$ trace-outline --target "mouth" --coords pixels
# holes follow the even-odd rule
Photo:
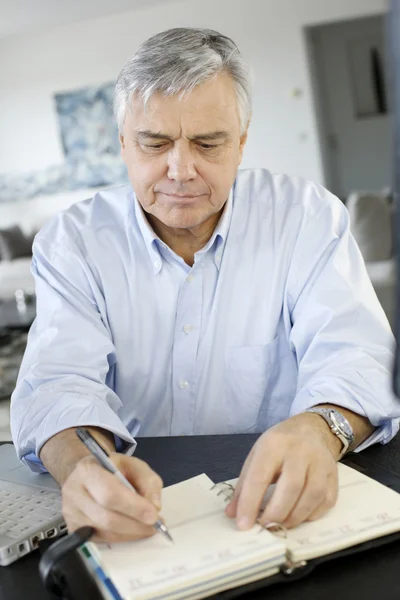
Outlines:
[[[165,196],[172,201],[176,203],[183,204],[192,204],[196,202],[200,198],[204,196],[206,194],[199,194],[195,195],[191,194],[185,195],[173,194],[163,193],[164,197]]]

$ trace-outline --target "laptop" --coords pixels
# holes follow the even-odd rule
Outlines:
[[[13,444],[2,444],[0,448],[0,566],[8,565],[37,548],[41,539],[54,538],[66,532],[67,528],[62,515],[60,487],[49,474],[37,474],[32,472],[18,460]]]

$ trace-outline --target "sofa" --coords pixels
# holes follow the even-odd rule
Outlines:
[[[0,301],[13,298],[16,290],[21,289],[31,294],[34,290],[34,280],[30,271],[32,242],[36,233],[55,215],[59,212],[66,209],[74,203],[91,197],[100,188],[81,189],[52,195],[41,196],[31,199],[8,203],[0,203]]]
[[[394,205],[390,190],[384,190],[380,192],[354,192],[347,198],[346,205],[349,212],[351,231],[357,242],[364,259],[369,276],[378,298],[385,312],[392,329],[395,323],[395,297],[396,275],[396,263],[394,253]]]

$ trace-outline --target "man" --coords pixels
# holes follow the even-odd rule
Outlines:
[[[124,540],[151,535],[160,510],[161,479],[145,463],[128,455],[132,436],[262,432],[245,462],[235,496],[225,512],[244,530],[255,522],[266,487],[277,481],[275,492],[260,517],[263,522],[278,521],[289,527],[319,517],[335,504],[337,493],[337,460],[348,450],[390,440],[397,431],[400,411],[390,391],[391,349],[393,342],[388,323],[371,287],[361,255],[350,233],[348,215],[341,202],[319,186],[294,178],[273,175],[265,170],[239,171],[251,113],[248,69],[233,41],[215,31],[196,29],[175,29],[158,34],[143,44],[121,72],[116,88],[115,111],[119,127],[122,155],[127,167],[131,185],[105,191],[61,214],[40,232],[35,241],[32,269],[36,279],[38,309],[12,403],[12,431],[18,454],[31,468],[40,469],[42,463],[62,485],[64,515],[71,530],[87,523],[95,527],[99,540]],[[73,430],[83,424],[113,453],[113,460],[139,490],[135,497],[90,457]]]

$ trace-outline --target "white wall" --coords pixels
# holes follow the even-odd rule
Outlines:
[[[307,61],[303,26],[383,12],[387,6],[384,0],[266,0],[185,0],[55,28],[44,32],[7,39],[0,43],[0,173],[38,169],[63,161],[52,97],[53,92],[114,80],[125,61],[146,38],[163,29],[179,26],[204,26],[216,29],[232,37],[253,67],[256,75],[254,102],[254,115],[243,167],[267,167],[274,171],[285,171],[323,182],[323,177]],[[291,95],[295,87],[304,91],[297,99]]]

